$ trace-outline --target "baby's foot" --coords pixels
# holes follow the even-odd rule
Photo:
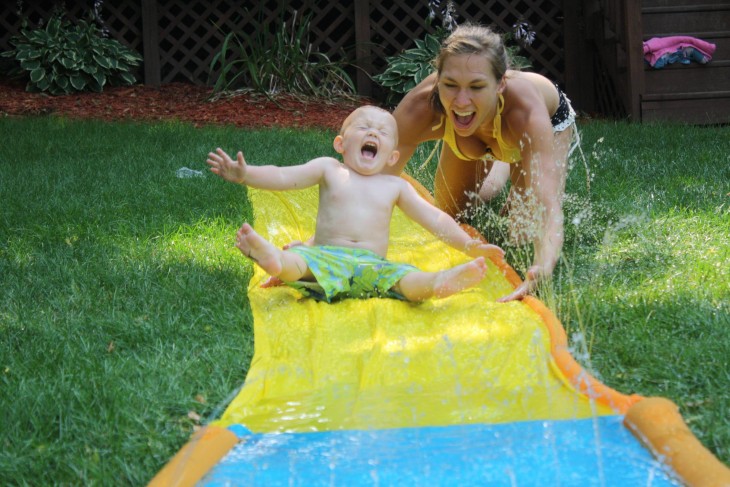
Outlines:
[[[236,246],[245,256],[252,259],[264,270],[272,276],[277,276],[281,273],[282,269],[281,255],[282,251],[277,248],[254,231],[254,230],[247,222],[237,231]]]
[[[484,277],[487,270],[487,266],[483,257],[478,257],[472,261],[442,272],[438,276],[434,285],[434,293],[435,297],[442,298],[446,297],[478,284]]]

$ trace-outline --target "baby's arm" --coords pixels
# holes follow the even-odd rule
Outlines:
[[[237,155],[237,161],[233,161],[226,152],[219,148],[214,152],[209,152],[206,162],[210,167],[211,171],[225,180],[237,184],[241,184],[244,182],[247,170],[247,165],[243,156],[242,152],[239,151]]]
[[[444,242],[456,249],[472,257],[483,256],[487,258],[494,257],[501,260],[505,252],[498,246],[489,244],[482,240],[473,238],[449,215],[431,204],[421,197],[413,187],[404,180],[397,204],[407,216]]]
[[[320,183],[327,169],[339,164],[335,159],[326,157],[318,158],[297,166],[281,167],[271,165],[263,166],[252,166],[247,164],[242,153],[238,151],[235,162],[225,151],[219,148],[214,152],[209,153],[207,162],[213,172],[228,181],[261,189],[272,190],[285,190],[306,188]]]

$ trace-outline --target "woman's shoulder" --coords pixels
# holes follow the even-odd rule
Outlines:
[[[507,89],[505,95],[505,100],[506,108],[516,107],[526,109],[533,108],[541,104],[549,107],[556,104],[558,97],[558,90],[553,82],[541,74],[523,71],[508,71],[507,80]]]
[[[419,127],[418,131],[425,127],[431,127],[434,120],[440,118],[440,114],[436,113],[432,104],[432,96],[436,79],[436,75],[432,74],[417,85],[405,95],[396,107],[393,114],[397,121],[399,130],[402,136],[402,131],[410,128]]]
[[[549,122],[550,107],[556,106],[558,98],[558,91],[554,84],[548,79],[540,74],[528,72],[509,72],[507,87],[504,94],[505,100],[504,116],[511,129],[521,129],[538,115],[539,119],[544,118]]]

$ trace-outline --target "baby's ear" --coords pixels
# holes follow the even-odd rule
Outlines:
[[[340,154],[344,153],[343,142],[343,138],[341,135],[337,135],[334,139],[333,142],[333,146],[336,152]]]
[[[397,150],[393,150],[388,160],[387,164],[388,166],[392,166],[397,163],[400,157],[400,152]]]

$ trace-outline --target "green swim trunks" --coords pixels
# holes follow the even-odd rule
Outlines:
[[[348,298],[364,299],[374,297],[384,297],[405,300],[403,296],[391,289],[402,277],[419,269],[411,265],[390,262],[373,252],[368,250],[336,246],[310,246],[300,245],[287,250],[303,257],[317,282],[297,281],[286,284],[315,299],[328,302],[339,299]]]

